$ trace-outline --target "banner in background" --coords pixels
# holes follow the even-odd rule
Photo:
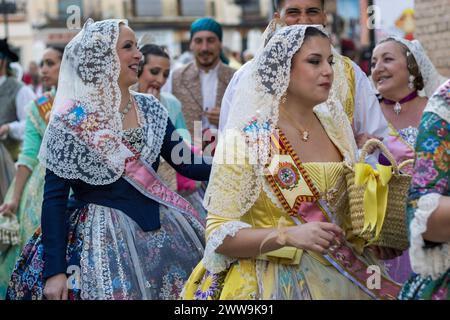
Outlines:
[[[396,35],[410,40],[414,40],[414,34],[416,26],[414,15],[414,0],[390,1],[392,0],[374,0],[374,4],[376,7],[375,13],[378,15],[377,20],[378,22],[376,28],[376,43],[389,35]]]

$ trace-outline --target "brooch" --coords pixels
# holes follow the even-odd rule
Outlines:
[[[279,164],[274,177],[275,180],[280,187],[280,188],[288,190],[292,190],[297,187],[298,183],[300,179],[300,174],[298,170],[294,164],[288,162],[284,162]]]

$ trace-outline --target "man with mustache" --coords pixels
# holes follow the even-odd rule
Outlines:
[[[358,146],[361,148],[366,141],[371,138],[377,138],[382,140],[388,133],[388,125],[382,113],[376,94],[367,77],[357,65],[348,58],[341,55],[334,51],[334,81],[332,90],[330,94],[330,98],[334,98],[340,101],[352,125]],[[274,18],[271,24],[275,26],[296,25],[326,25],[325,0],[273,0],[274,7],[275,11]],[[248,64],[242,67],[233,77],[225,93],[221,107],[220,124],[219,130],[223,130],[226,124],[232,99],[240,78],[241,78],[248,68]]]
[[[221,62],[222,42],[223,33],[221,25],[212,18],[202,18],[195,21],[191,26],[191,41],[190,48],[196,60],[174,72],[172,83],[172,93],[181,101],[187,127],[195,143],[203,143],[199,140],[200,126],[193,126],[196,121],[202,124],[201,129],[204,133],[211,136],[202,139],[209,140],[218,127],[221,103],[225,90],[235,71]],[[198,128],[195,133],[193,128]]]

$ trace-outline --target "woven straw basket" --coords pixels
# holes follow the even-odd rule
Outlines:
[[[406,161],[400,165],[397,164],[393,156],[388,150],[382,142],[371,138],[363,147],[360,158],[360,163],[364,163],[369,149],[375,147],[379,148],[390,161],[393,168],[393,173],[389,185],[386,214],[379,238],[375,241],[375,230],[371,231],[367,230],[363,232],[365,212],[363,203],[366,186],[355,186],[355,172],[353,167],[346,166],[345,171],[349,196],[350,215],[352,226],[352,232],[354,236],[364,239],[367,244],[391,248],[401,250],[407,249],[409,245],[407,232],[406,209],[408,193],[412,176],[400,173],[400,171],[405,165],[410,164],[413,160]]]

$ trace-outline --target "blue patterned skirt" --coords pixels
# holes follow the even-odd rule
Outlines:
[[[104,300],[117,299],[121,300],[178,299],[185,282],[197,264],[203,258],[204,244],[204,226],[197,218],[160,205],[161,228],[155,231],[145,232],[127,215],[116,209],[90,204],[71,213],[70,220],[67,253],[66,258],[69,295],[69,299]],[[43,248],[41,232],[38,230],[24,248],[13,272],[7,292],[7,299],[43,299],[43,290],[45,283],[43,276]]]

